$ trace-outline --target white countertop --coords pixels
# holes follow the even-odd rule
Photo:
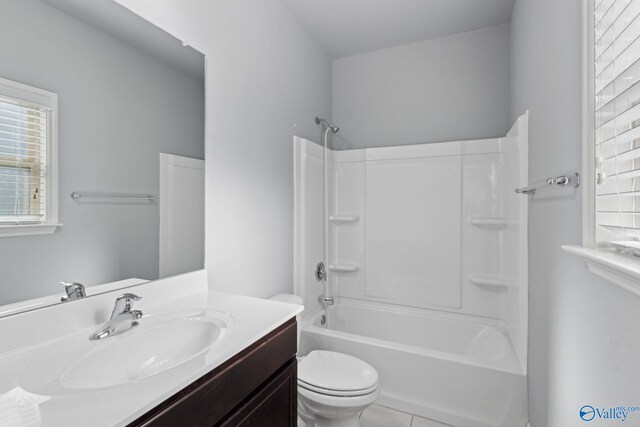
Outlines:
[[[126,290],[144,297],[137,307],[147,315],[184,309],[206,309],[223,311],[233,318],[233,326],[223,339],[212,346],[197,362],[183,365],[141,380],[108,388],[86,391],[68,390],[56,395],[36,394],[24,388],[24,379],[37,363],[40,369],[49,356],[58,354],[69,339],[87,339],[105,319],[105,312],[112,310],[108,303],[115,296],[107,293],[84,304],[64,304],[0,320],[0,408],[0,426],[65,426],[119,426],[128,424],[197,379],[209,372],[302,311],[302,306],[208,291],[206,287],[206,274],[199,272],[174,279],[149,283]],[[90,317],[93,309],[93,321],[86,326],[71,327]],[[200,282],[185,288],[179,281]],[[177,295],[167,295],[167,289],[182,291]],[[106,305],[106,309],[96,313],[95,307]],[[60,333],[60,323],[68,333]],[[52,363],[52,370],[58,369],[59,364]],[[31,342],[21,335],[32,336]],[[153,287],[156,282],[163,286]],[[184,296],[186,288],[189,294]],[[53,378],[56,372],[50,372]]]

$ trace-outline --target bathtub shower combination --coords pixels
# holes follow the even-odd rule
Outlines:
[[[504,138],[324,152],[322,146],[298,137],[294,138],[295,171],[295,292],[304,299],[305,309],[300,338],[300,355],[319,349],[337,351],[355,356],[371,364],[380,374],[381,404],[460,427],[524,427],[527,423],[527,200],[515,194],[514,189],[527,184],[527,115],[523,115]],[[316,265],[324,260],[327,273],[327,291],[316,277]],[[318,296],[333,298],[334,304],[320,304]],[[326,201],[323,192],[325,159],[327,168]],[[322,223],[326,216],[326,237]]]

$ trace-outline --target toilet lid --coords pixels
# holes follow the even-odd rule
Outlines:
[[[378,373],[371,365],[355,357],[337,352],[316,350],[311,352],[298,364],[298,379],[302,386],[311,390],[333,394],[337,392],[348,392],[344,395],[350,392],[368,392],[376,389],[378,382]]]

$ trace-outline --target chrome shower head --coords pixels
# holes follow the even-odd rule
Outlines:
[[[331,132],[335,134],[339,132],[340,129],[336,126],[324,119],[323,119],[316,117],[315,119],[315,123],[318,125],[323,124],[328,127],[331,131]]]

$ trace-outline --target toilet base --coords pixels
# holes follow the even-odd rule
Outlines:
[[[357,414],[346,418],[338,419],[331,419],[320,417],[318,417],[314,420],[310,420],[306,421],[302,418],[298,417],[297,427],[359,427],[360,425],[359,418],[361,414]]]
[[[314,423],[314,427],[359,427],[360,425],[359,419],[360,415],[359,413],[343,418],[337,419],[333,419],[325,418],[320,416],[316,416]]]

